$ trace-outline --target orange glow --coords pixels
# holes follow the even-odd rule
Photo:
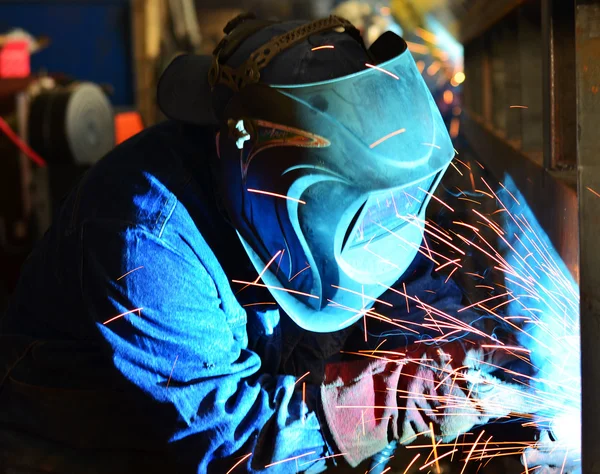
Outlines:
[[[465,80],[466,79],[466,75],[462,72],[458,71],[454,76],[453,79],[458,85],[462,84]]]
[[[425,68],[425,64],[423,60],[418,60],[420,61],[417,61],[416,65],[420,73],[424,73],[423,72]]]
[[[416,28],[415,30],[415,34],[424,40],[431,43],[437,44],[437,39],[436,35],[428,31],[421,28]]]
[[[455,138],[458,136],[460,128],[460,119],[456,117],[454,117],[451,122],[450,129],[450,134],[451,138]]]
[[[380,13],[385,16],[389,16],[391,13],[391,8],[386,6],[384,6],[380,8]]]
[[[430,50],[426,45],[421,44],[407,41],[407,44],[409,51],[420,54],[425,55],[429,54]]]
[[[453,114],[456,116],[460,115],[462,112],[462,111],[461,107],[457,106],[456,105],[453,109]]]
[[[433,76],[438,73],[441,68],[441,62],[439,61],[435,61],[428,67],[427,72],[430,76]]]
[[[446,90],[443,95],[443,99],[445,103],[449,105],[452,104],[452,103],[454,99],[454,95],[452,91],[450,90]]]

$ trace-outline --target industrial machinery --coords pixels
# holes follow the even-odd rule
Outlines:
[[[57,77],[30,77],[0,79],[0,267],[3,281],[2,290],[5,294],[9,292],[17,278],[19,265],[30,250],[33,243],[42,236],[49,225],[54,211],[62,198],[70,189],[81,174],[111,149],[115,143],[114,111],[105,91],[98,85],[87,82],[79,82]]]

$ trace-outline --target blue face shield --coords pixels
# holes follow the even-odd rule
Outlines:
[[[343,329],[361,318],[386,288],[399,280],[414,258],[422,241],[426,206],[454,154],[451,142],[439,112],[403,40],[392,33],[387,33],[387,51],[393,45],[396,54],[388,60],[351,75],[328,81],[295,86],[250,84],[238,91],[225,110],[225,123],[219,135],[220,158],[217,166],[223,203],[251,260],[278,303],[299,326],[311,331],[328,332]]]

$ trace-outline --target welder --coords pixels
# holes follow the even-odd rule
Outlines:
[[[170,120],[148,129],[116,148],[86,174],[64,201],[54,223],[25,264],[17,290],[2,323],[0,351],[0,465],[3,472],[287,472],[321,472],[334,465],[360,466],[394,442],[410,444],[422,433],[449,441],[479,424],[523,408],[521,400],[481,364],[497,356],[476,343],[426,344],[419,324],[433,306],[453,315],[461,306],[462,293],[452,281],[432,274],[432,264],[421,254],[426,206],[455,153],[441,118],[403,39],[389,31],[367,50],[353,25],[335,16],[309,23],[264,21],[245,14],[231,21],[213,57],[179,56],[159,81],[159,106]],[[372,337],[372,320],[399,325],[398,320],[414,322],[402,336]],[[503,409],[488,401],[490,391],[504,400]]]

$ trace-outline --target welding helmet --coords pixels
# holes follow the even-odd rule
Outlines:
[[[366,51],[356,29],[348,21],[334,16],[307,24],[262,22],[252,18],[243,18],[224,30],[228,33],[211,58],[192,56],[177,58],[165,72],[159,84],[159,104],[168,117],[197,124],[218,123],[216,177],[223,206],[260,278],[283,310],[303,329],[318,332],[339,331],[360,319],[387,288],[399,280],[411,263],[422,244],[426,206],[453,156],[453,147],[439,112],[403,39],[388,31]],[[275,65],[288,70],[313,60],[323,65],[325,77],[310,83],[267,83],[267,71]],[[351,60],[335,60],[352,47],[360,64],[353,72],[329,79],[337,63],[350,64]],[[249,53],[239,54],[249,42],[253,45]],[[296,59],[285,61],[295,51]]]

